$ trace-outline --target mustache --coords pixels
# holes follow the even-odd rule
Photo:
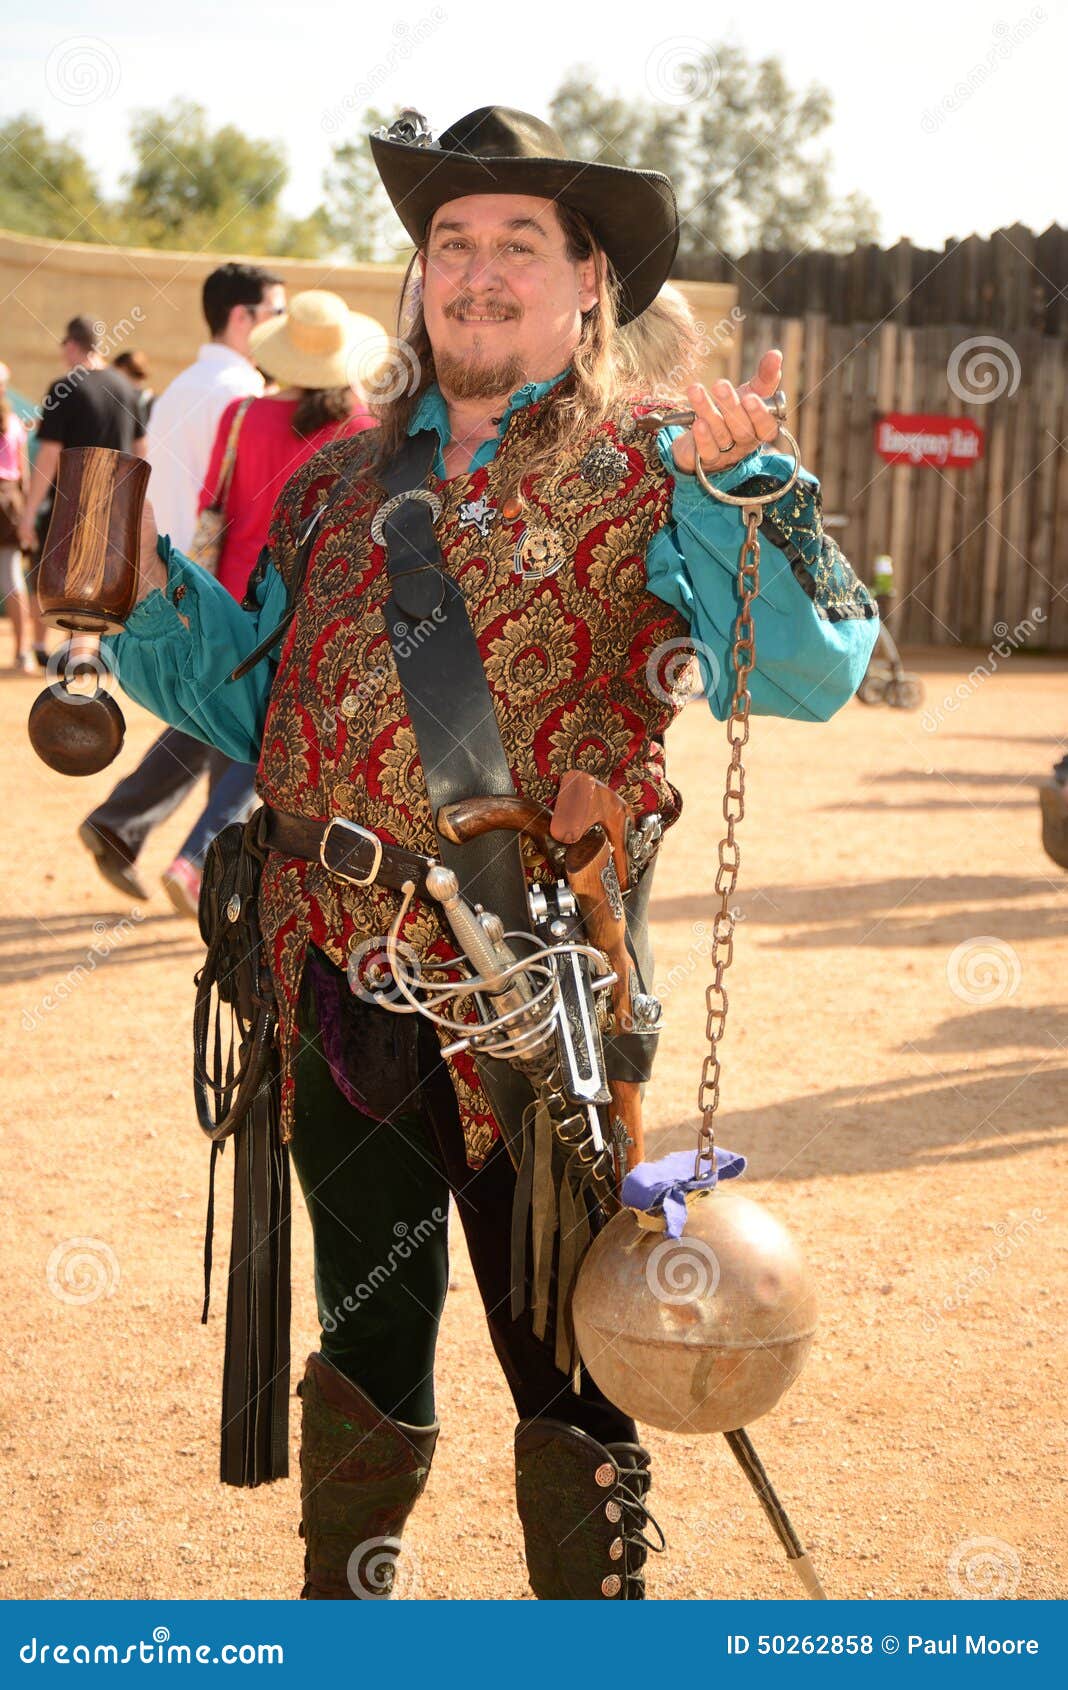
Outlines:
[[[522,314],[519,307],[495,303],[476,306],[471,298],[460,298],[445,306],[443,314],[448,318],[463,320],[470,318],[485,318],[495,321],[503,321],[516,319]]]

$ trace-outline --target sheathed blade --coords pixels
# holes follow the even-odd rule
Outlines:
[[[586,959],[571,952],[554,958],[560,990],[556,1027],[558,1048],[565,1092],[576,1103],[590,1104],[609,1103],[611,1094],[607,1083],[602,1039],[594,1008],[593,997]]]

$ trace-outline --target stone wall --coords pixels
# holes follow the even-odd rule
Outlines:
[[[194,254],[33,239],[0,231],[0,358],[11,367],[13,385],[36,403],[63,369],[57,343],[66,321],[80,313],[98,323],[106,358],[134,347],[146,353],[152,366],[152,385],[157,393],[192,359],[205,336],[199,296],[204,278],[225,256],[218,254]],[[290,291],[326,287],[341,295],[352,308],[376,318],[392,332],[402,270],[394,266],[340,265],[319,261],[259,260],[282,278]],[[706,375],[737,374],[738,336],[732,313],[738,290],[724,283],[680,284],[708,332],[710,349]]]

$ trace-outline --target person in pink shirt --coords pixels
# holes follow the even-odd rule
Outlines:
[[[250,338],[249,356],[279,388],[269,395],[234,400],[221,415],[198,509],[221,509],[225,525],[216,571],[218,579],[239,602],[266,541],[273,508],[288,479],[327,443],[377,425],[364,400],[364,387],[388,355],[388,336],[377,320],[349,310],[340,296],[320,289],[294,295],[286,314],[257,325]],[[209,844],[222,827],[246,814],[254,798],[254,765],[234,764],[218,782],[205,809],[162,879],[172,903],[180,913],[196,916],[202,864]]]
[[[8,366],[0,362],[0,593],[12,622],[16,643],[15,668],[24,673],[37,675],[39,667],[31,637],[37,642],[37,649],[44,649],[44,624],[34,602],[30,602],[22,572],[18,528],[24,506],[24,496],[29,483],[28,440],[26,430],[7,398],[7,386],[10,376]]]

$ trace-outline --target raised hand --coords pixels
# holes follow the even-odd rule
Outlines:
[[[673,456],[677,469],[692,475],[698,453],[705,473],[710,474],[726,469],[776,437],[780,423],[764,402],[775,394],[781,383],[783,361],[781,351],[774,349],[764,353],[753,377],[737,389],[726,379],[713,383],[710,391],[698,383],[687,389],[687,399],[695,413],[694,425],[673,442]]]

